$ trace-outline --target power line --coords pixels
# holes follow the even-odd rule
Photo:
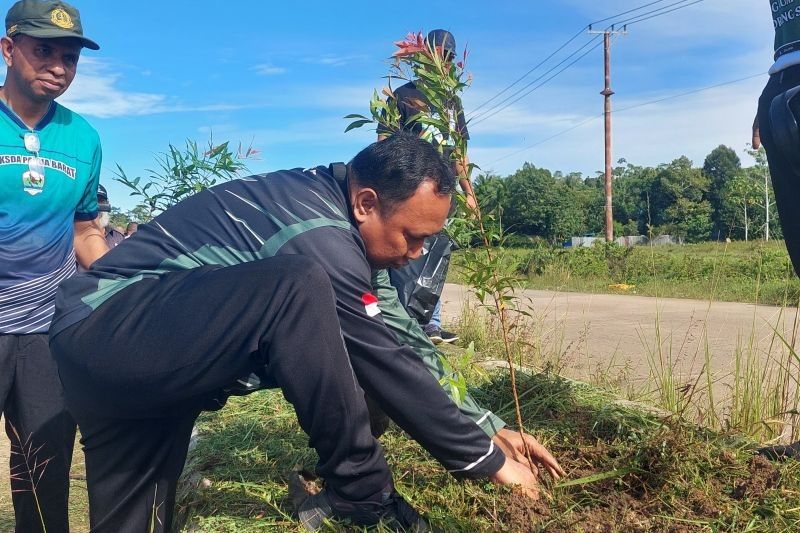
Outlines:
[[[767,73],[756,74],[688,91],[618,109],[614,113],[619,113],[665,101],[679,98],[720,87],[738,83],[763,76]],[[574,130],[584,125],[603,117],[605,113],[601,113],[590,117],[570,127],[543,139],[529,146],[525,147],[493,161],[490,165],[493,165],[508,158],[534,148],[551,140]]]
[[[589,26],[610,20],[615,19],[618,17],[649,7],[653,5],[661,3],[668,0],[657,0],[623,12],[616,14],[606,18],[597,20],[589,24]]]
[[[473,109],[470,119],[475,120],[492,111],[541,79],[546,73],[518,90],[501,102],[492,106],[487,110],[482,113],[478,113],[478,111],[501,96],[546,63],[583,34],[584,30],[602,22],[615,19],[667,1],[669,0],[656,0],[602,19],[598,19],[583,27],[576,33],[549,55],[530,69],[524,74],[505,87],[499,92]],[[639,17],[652,14],[657,12],[690,1],[688,0],[681,0],[644,13],[640,13],[627,20],[633,20]],[[562,64],[576,53],[577,51],[571,54],[563,61],[558,64]],[[682,6],[663,13],[671,12],[686,6]],[[702,2],[704,0],[696,0],[692,3]],[[615,22],[616,26],[624,22]],[[585,48],[586,44],[577,50]]]
[[[614,112],[618,113],[649,105],[690,95],[712,89],[745,81],[766,75],[765,72],[760,73],[737,79],[688,91],[638,104],[618,109]]]
[[[630,18],[614,22],[615,25],[633,24],[635,22],[629,22],[644,17],[642,20],[656,17],[678,10],[703,1],[703,0],[680,0],[644,13],[640,13]]]
[[[518,91],[509,96],[497,105],[493,107],[476,117],[470,118],[469,125],[475,125],[499,113],[544,85],[583,58],[602,44],[602,40],[598,35],[596,37],[588,41],[580,48],[575,51],[543,74],[527,84]],[[527,89],[555,70],[581,51],[597,40],[595,45],[569,63],[563,68],[528,91],[523,93]]]
[[[539,141],[531,145],[511,153],[492,162],[490,165],[493,165],[508,158],[531,149],[542,144],[576,129],[588,123],[598,119],[604,116],[604,112],[603,113],[590,117],[579,123],[571,127]]]
[[[474,115],[477,111],[503,94],[525,78],[553,57],[567,46],[573,41],[584,33],[585,28],[581,28],[578,32],[548,56],[512,83],[498,93],[472,110]]]
[[[575,34],[553,52],[509,85],[496,94],[473,109],[474,113],[499,97],[540,67],[562,50],[578,37],[584,33],[584,30],[593,25],[644,9],[653,5],[668,1],[666,0],[658,0],[630,9],[602,19],[596,20],[583,27]]]
[[[630,22],[627,22],[627,25],[632,25],[644,21],[648,20],[652,18],[666,14],[701,2],[705,0],[694,0],[693,2],[665,11],[663,11],[654,15],[636,19]]]
[[[474,114],[470,118],[469,123],[474,125],[495,115],[541,87],[544,83],[538,85],[521,95],[527,89],[568,60],[593,41],[590,40],[577,50],[573,52],[557,65],[494,105],[480,113]],[[681,0],[644,13],[640,13],[633,17],[609,25],[607,29],[628,22],[632,24],[660,16],[698,3],[705,0]],[[490,99],[482,103],[476,110],[479,109],[503,94],[547,61],[577,38],[577,34],[535,67]],[[579,32],[579,35],[586,28],[590,28],[595,24],[622,16],[662,2],[667,0],[659,0],[638,7],[594,22],[590,24]],[[574,61],[567,66],[572,65],[578,61]],[[566,68],[558,72],[560,75]]]

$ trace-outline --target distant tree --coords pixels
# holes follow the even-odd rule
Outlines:
[[[732,181],[741,174],[742,169],[740,160],[733,149],[723,145],[716,147],[706,158],[703,167],[703,171],[709,180],[708,199],[712,208],[713,238],[718,240],[730,229],[722,219],[724,209],[722,192],[728,182]]]
[[[526,162],[522,168],[506,179],[507,202],[503,211],[506,224],[513,227],[515,231],[529,235],[535,235],[550,238],[550,229],[552,224],[554,192],[556,181],[549,170],[538,168],[531,164]]]
[[[752,236],[752,228],[760,195],[763,195],[763,186],[759,186],[758,180],[754,178],[754,173],[749,171],[741,171],[736,175],[727,181],[719,191],[720,205],[717,212],[718,220],[718,226],[721,236],[748,241]]]
[[[747,150],[748,154],[755,160],[755,165],[745,170],[750,177],[758,183],[759,192],[756,196],[754,215],[755,228],[760,236],[766,240],[773,238],[782,238],[779,220],[774,198],[775,198],[765,152],[763,146],[758,150]]]
[[[499,176],[487,173],[480,173],[474,181],[473,188],[477,198],[483,211],[496,213],[502,217],[504,213],[504,208],[508,199],[508,194],[505,179]]]
[[[620,163],[625,163],[625,167],[621,166],[615,167],[613,206],[615,222],[624,227],[625,234],[648,234],[648,225],[651,221],[648,205],[648,195],[657,174],[656,168],[636,166],[621,159]]]
[[[131,222],[140,223],[144,223],[149,222],[152,218],[149,207],[144,204],[139,204],[125,214],[129,217]]]
[[[110,224],[113,226],[118,226],[125,227],[132,221],[129,216],[128,212],[123,212],[120,208],[116,207],[112,207],[110,214]]]
[[[649,190],[648,197],[650,203],[651,225],[662,226],[693,242],[709,239],[713,228],[711,217],[711,205],[706,198],[709,186],[709,178],[699,169],[693,168],[690,160],[683,155],[669,164],[660,166]]]
[[[699,242],[708,240],[713,226],[711,218],[712,209],[710,204],[707,200],[695,201],[688,198],[680,198],[666,209],[666,216],[668,221],[666,226],[672,234],[681,238],[688,242]]]
[[[546,230],[544,236],[554,242],[561,242],[574,235],[579,235],[587,232],[586,216],[589,210],[586,203],[591,197],[582,194],[583,184],[568,184],[563,179],[556,182],[550,196],[550,212]]]

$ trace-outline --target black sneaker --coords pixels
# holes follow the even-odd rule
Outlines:
[[[425,333],[434,344],[437,345],[441,343],[452,343],[456,341],[459,337],[459,336],[451,332],[446,331],[434,326],[435,327],[425,328]]]
[[[337,518],[349,519],[356,525],[374,525],[380,522],[385,526],[394,531],[406,531],[414,533],[432,532],[427,522],[397,492],[383,493],[381,503],[375,502],[351,502],[343,500],[330,493],[326,488],[320,492],[310,496],[299,506],[298,515],[301,523],[307,531],[318,531],[326,519]]]

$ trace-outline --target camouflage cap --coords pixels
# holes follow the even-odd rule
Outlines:
[[[6,16],[6,36],[11,37],[18,34],[22,34],[44,39],[69,37],[79,39],[84,47],[94,50],[99,50],[99,45],[84,36],[79,11],[66,2],[49,0],[20,0],[11,7]]]

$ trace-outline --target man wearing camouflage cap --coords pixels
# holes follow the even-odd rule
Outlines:
[[[96,42],[84,37],[79,12],[64,1],[24,0],[14,3],[6,17],[6,34],[0,40],[0,47],[7,69],[4,85],[0,89],[0,212],[8,216],[0,216],[0,407],[11,443],[11,480],[17,532],[68,532],[68,479],[76,424],[65,408],[60,384],[48,345],[48,336],[57,285],[75,273],[76,261],[86,268],[107,251],[103,230],[96,221],[98,184],[102,154],[97,133],[83,118],[53,101],[64,93],[73,81],[82,47],[98,50]]]

